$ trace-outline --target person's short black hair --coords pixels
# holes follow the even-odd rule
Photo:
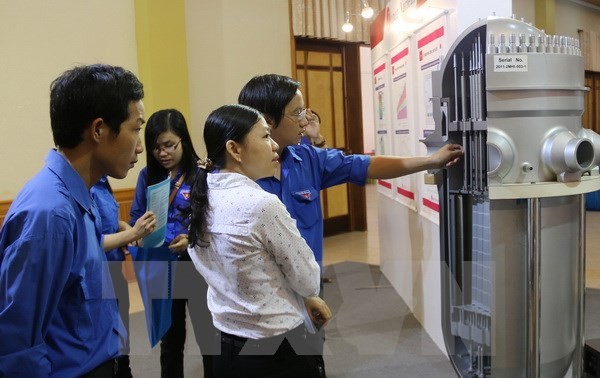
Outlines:
[[[73,148],[81,144],[83,131],[94,119],[101,118],[118,135],[121,123],[125,121],[129,115],[128,109],[130,102],[140,101],[144,96],[143,85],[133,73],[121,67],[102,64],[75,67],[65,72],[53,81],[50,88],[50,116],[52,132],[55,145],[65,148]]]
[[[291,102],[300,86],[299,82],[289,77],[275,74],[265,74],[267,75],[256,76],[249,81],[242,89],[238,97],[238,103],[244,105],[249,106],[260,111],[268,122],[271,123],[273,128],[277,128],[284,114],[285,107]]]

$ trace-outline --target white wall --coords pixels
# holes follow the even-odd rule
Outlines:
[[[459,34],[468,27],[478,20],[494,15],[501,17],[511,17],[513,13],[511,0],[456,0],[456,8],[458,11],[457,21]]]
[[[125,67],[136,74],[138,69],[135,36],[134,9],[132,0],[88,0],[84,1],[70,0],[30,1],[0,0],[0,127],[2,135],[0,141],[0,201],[14,198],[24,183],[43,166],[45,155],[53,145],[49,119],[49,84],[62,72],[76,65],[102,62]],[[114,187],[134,187],[138,169],[131,171],[127,180],[113,180]]]
[[[190,89],[191,125],[192,138],[199,154],[205,154],[205,149],[202,139],[202,132],[205,119],[211,111],[226,103],[236,103],[239,92],[245,83],[256,75],[274,73],[291,76],[291,34],[289,20],[288,1],[276,0],[230,0],[208,1],[186,0],[186,16]]]
[[[525,22],[532,23],[535,27],[535,0],[512,0],[512,12],[518,20],[522,18]]]
[[[135,10],[133,0],[54,0],[50,1],[12,0],[0,0],[0,126],[2,133],[0,140],[0,200],[12,200],[25,182],[43,166],[43,159],[53,144],[49,121],[49,84],[62,72],[76,65],[100,62],[123,66],[137,74],[138,68],[135,27]],[[254,75],[266,73],[291,74],[291,50],[288,2],[281,0],[232,0],[206,1],[186,0],[186,13],[192,136],[199,153],[205,150],[202,140],[202,127],[209,112],[222,104],[236,102],[239,89]],[[145,164],[145,154],[141,154],[139,162],[125,180],[112,180],[114,188],[134,188],[139,171]]]
[[[556,0],[555,5],[555,13],[557,17],[555,28],[555,34],[576,37],[578,37],[578,29],[582,29],[587,31],[600,32],[600,7],[586,6],[579,2],[568,0]]]
[[[600,7],[589,4],[579,0],[555,0],[555,34],[574,37],[578,37],[577,29],[581,29],[589,31],[600,32]],[[512,11],[518,19],[523,18],[527,22],[532,22],[535,27],[535,0],[513,0]]]

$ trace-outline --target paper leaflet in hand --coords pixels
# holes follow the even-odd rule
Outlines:
[[[301,313],[303,317],[305,326],[307,331],[312,334],[315,334],[317,331],[316,327],[313,322],[309,314],[303,297],[296,293],[296,296],[299,302],[300,306]]]
[[[170,184],[170,177],[161,182],[148,186],[146,191],[147,205],[147,211],[152,211],[156,217],[156,226],[155,230],[143,239],[143,246],[146,248],[160,247],[164,243],[166,232],[166,228],[168,217],[169,196]]]

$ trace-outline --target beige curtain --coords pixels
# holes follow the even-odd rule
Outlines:
[[[301,36],[357,42],[370,43],[370,23],[386,5],[387,0],[368,0],[368,4],[374,9],[374,17],[368,20],[364,19],[359,15],[362,9],[363,0],[291,0],[291,5],[293,32],[295,36]],[[350,21],[354,26],[353,32],[348,33],[343,32],[341,28],[345,21],[347,11],[351,12]]]
[[[589,71],[600,72],[600,33],[582,30],[578,30],[582,55],[585,61],[585,70]]]

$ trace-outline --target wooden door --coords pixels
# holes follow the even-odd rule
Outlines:
[[[584,112],[582,118],[582,123],[583,127],[590,129],[600,134],[600,107],[598,104],[600,100],[600,72],[586,71],[585,74],[585,86],[591,89],[587,92],[585,92],[585,103]]]
[[[296,79],[301,82],[306,106],[316,111],[321,118],[321,133],[326,140],[328,148],[337,148],[350,155],[354,151],[363,151],[362,128],[362,103],[360,93],[360,79],[359,44],[301,38],[295,38],[295,71]],[[322,191],[321,197],[324,221],[324,232],[326,236],[344,232],[366,230],[366,209],[364,188],[349,184],[343,184]]]

